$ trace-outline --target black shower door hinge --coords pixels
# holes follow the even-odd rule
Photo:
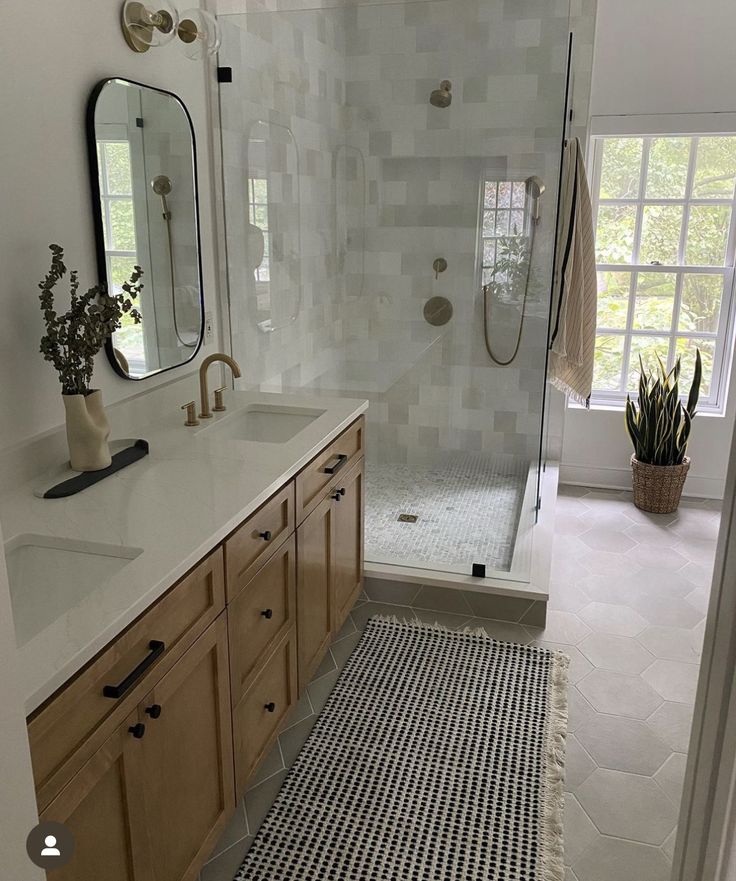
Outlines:
[[[486,565],[481,563],[472,563],[472,577],[485,578],[486,576]]]
[[[233,76],[232,67],[223,66],[223,67],[217,66],[217,81],[220,83],[231,83],[233,80]]]

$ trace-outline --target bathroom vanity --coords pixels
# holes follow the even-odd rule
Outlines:
[[[198,472],[232,475],[217,504],[203,512],[199,526],[175,515],[146,541],[142,531],[124,529],[128,555],[100,589],[76,599],[76,604],[34,635],[32,610],[18,606],[28,639],[18,650],[28,663],[29,706],[34,707],[28,726],[40,818],[65,823],[77,839],[74,859],[52,875],[62,881],[188,881],[196,878],[231,814],[361,591],[363,564],[364,403],[313,399],[314,406],[295,406],[305,399],[233,392],[235,407],[196,430],[171,422],[151,441],[152,455],[105,488],[104,482],[70,503],[35,499],[16,514],[18,528],[28,527],[33,513],[56,518],[56,537],[46,541],[23,532],[8,543],[50,554],[75,551],[73,517],[64,542],[58,537],[65,507],[83,522],[104,498],[126,490],[156,496],[157,490],[187,471],[196,485]],[[117,585],[124,597],[112,629],[100,616]],[[168,580],[163,571],[177,572],[172,551],[178,546],[189,570]],[[186,498],[172,483],[162,490],[174,502]],[[194,565],[184,552],[197,542],[200,538]],[[239,487],[251,487],[248,497],[237,500]],[[108,545],[88,544],[101,557]]]

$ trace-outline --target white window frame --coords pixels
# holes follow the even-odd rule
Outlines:
[[[647,173],[648,148],[652,138],[661,137],[736,136],[736,114],[689,114],[683,115],[608,117],[591,118],[588,164],[593,202],[593,220],[596,227],[599,204],[635,205],[637,212],[636,233],[632,264],[597,264],[598,270],[631,271],[626,329],[604,329],[607,336],[625,336],[622,364],[622,386],[626,383],[632,339],[637,336],[649,337],[658,336],[669,341],[669,367],[673,366],[676,338],[714,339],[715,343],[714,359],[710,394],[699,403],[699,410],[716,415],[724,413],[733,351],[734,321],[734,301],[736,293],[736,199],[700,199],[691,197],[695,151],[691,152],[685,195],[682,199],[646,199],[644,186],[636,199],[598,200],[603,140],[607,137],[636,137],[645,139],[642,173],[642,183]],[[731,220],[723,266],[686,266],[683,261],[688,225],[688,206],[693,205],[720,205],[732,206]],[[678,250],[678,264],[651,265],[635,262],[639,252],[644,203],[659,205],[682,205],[684,214]],[[679,332],[677,326],[682,288],[682,279],[684,274],[722,274],[724,278],[723,294],[717,332]],[[669,331],[639,330],[632,328],[637,272],[659,272],[675,274],[677,282],[672,322]],[[592,407],[623,408],[627,391],[594,390],[591,400]]]

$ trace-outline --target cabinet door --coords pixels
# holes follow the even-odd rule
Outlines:
[[[115,731],[41,815],[42,820],[64,823],[70,830],[75,838],[75,852],[70,862],[52,873],[55,881],[149,881],[153,881],[151,854],[141,798],[144,782],[142,767],[143,740],[134,738],[128,730],[140,720],[136,711]]]
[[[188,881],[194,879],[218,838],[234,806],[233,762],[226,624],[222,615],[200,638],[147,696],[139,711],[140,718],[145,720],[145,734],[141,741],[145,782],[145,814],[152,852],[155,856],[154,871],[156,881]]]
[[[298,649],[298,675],[300,692],[306,687],[328,648],[330,642],[333,615],[332,602],[332,531],[335,512],[335,503],[329,495],[312,512],[297,530],[298,560],[297,593]]]
[[[281,726],[297,699],[296,628],[292,628],[276,647],[261,669],[247,692],[233,711],[233,721],[237,798],[243,795],[248,781],[274,742]]]
[[[364,515],[364,461],[362,457],[358,463],[337,486],[340,501],[335,503],[332,547],[333,563],[332,567],[333,589],[333,632],[339,630],[362,589],[363,581],[363,537]]]
[[[250,581],[228,607],[228,621],[232,698],[233,706],[237,703],[249,688],[257,672],[258,667],[296,621],[296,544],[293,534]]]

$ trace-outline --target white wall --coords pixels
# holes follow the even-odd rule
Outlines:
[[[0,30],[1,83],[0,88],[0,267],[0,415],[0,449],[63,423],[60,387],[53,367],[38,354],[39,339],[43,331],[36,286],[49,267],[48,244],[54,242],[65,246],[67,267],[79,269],[84,288],[97,282],[89,177],[84,126],[86,103],[91,89],[100,79],[117,75],[174,91],[185,101],[193,117],[197,141],[201,198],[202,253],[206,310],[217,312],[214,221],[211,197],[211,138],[207,107],[211,71],[205,63],[188,61],[173,43],[138,56],[127,48],[119,26],[121,0],[70,0],[66,3],[3,0],[3,14],[21,25]],[[191,365],[152,379],[136,383],[117,378],[102,352],[96,364],[94,384],[102,389],[107,403],[127,398],[194,369]],[[182,7],[198,5],[188,0]]]
[[[736,111],[736,68],[733,63],[733,51],[736,44],[736,13],[731,0],[598,0],[590,116],[730,112]],[[567,409],[560,481],[627,487],[631,484],[629,461],[631,450],[620,410],[593,410]],[[736,383],[732,379],[725,417],[701,416],[695,421],[689,452],[693,462],[685,489],[686,494],[722,497],[736,405]]]
[[[0,777],[3,795],[0,799],[0,876],[17,881],[40,881],[45,875],[30,863],[25,850],[26,837],[38,821],[35,800],[22,696],[18,685],[17,662],[8,584],[2,540],[0,531],[0,668],[3,672],[0,678]]]

